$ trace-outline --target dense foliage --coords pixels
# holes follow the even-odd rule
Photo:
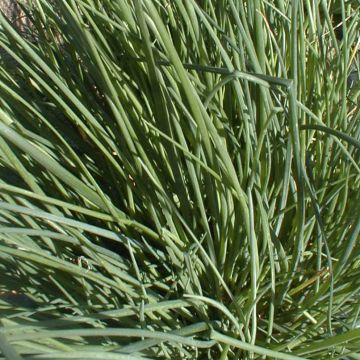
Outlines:
[[[359,165],[360,125],[358,66],[360,8],[357,1],[273,0],[268,1],[122,0],[25,1],[21,8],[29,26],[14,26],[0,14],[0,309],[1,313],[0,344],[3,359],[136,359],[153,358],[246,359],[262,357],[282,359],[360,357],[360,314],[360,169]]]

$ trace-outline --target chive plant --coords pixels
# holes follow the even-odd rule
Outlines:
[[[0,303],[1,311],[0,348],[4,359],[251,359],[360,358],[360,299],[360,209],[359,204],[360,82],[346,80],[356,67],[360,33],[359,2],[294,0],[260,1],[73,0],[63,1],[19,1],[28,25],[25,36],[4,14],[0,15]]]

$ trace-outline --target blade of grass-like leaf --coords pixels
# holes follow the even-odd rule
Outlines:
[[[38,327],[38,325],[49,329],[58,327],[62,327],[70,322],[79,323],[85,323],[96,320],[117,319],[115,318],[121,319],[134,316],[138,314],[138,308],[135,306],[130,306],[128,305],[120,309],[110,310],[104,310],[94,313],[90,313],[85,316],[81,315],[75,315],[69,319],[65,317],[61,319],[47,320],[42,320],[35,324],[22,325],[21,329],[25,329],[35,331]],[[171,300],[156,302],[145,304],[143,310],[145,315],[150,316],[154,312],[157,316],[166,317],[166,313],[173,311],[177,313],[181,313],[181,310],[197,305],[201,305],[202,301],[201,300],[193,299],[190,301],[183,299],[179,299],[175,300]],[[12,327],[8,325],[8,329],[16,331],[17,326]],[[199,329],[203,327],[199,325]],[[41,309],[37,310],[41,312]],[[46,311],[45,307],[44,311]]]
[[[214,154],[213,149],[210,143],[209,132],[213,140],[226,169],[226,173],[229,178],[230,183],[233,185],[238,194],[244,215],[245,227],[249,231],[247,211],[246,197],[238,182],[236,173],[227,152],[220,140],[215,129],[207,115],[205,110],[201,104],[200,100],[188,78],[188,77],[175,49],[169,37],[168,37],[166,29],[155,7],[151,2],[147,0],[146,5],[154,22],[159,30],[159,34],[167,50],[169,58],[170,58],[179,77],[191,109],[199,127],[199,130],[203,138],[205,150],[211,165],[214,160]]]
[[[102,360],[149,360],[152,358],[142,356],[138,356],[126,354],[113,353],[101,351],[91,351],[92,349],[80,351],[62,352],[52,352],[49,354],[45,354],[31,355],[26,358],[31,359],[35,359],[33,360],[40,359],[46,360],[61,359],[75,359],[77,360],[82,359],[97,360],[95,359]]]
[[[308,346],[298,352],[301,355],[307,355],[312,353],[318,351],[326,349],[330,349],[337,346],[345,345],[349,346],[352,341],[356,341],[355,344],[360,344],[360,329],[354,329],[346,332],[342,334],[337,335],[318,341],[314,342]]]
[[[286,360],[304,360],[305,358],[294,355],[279,352],[275,351],[255,345],[244,342],[230,337],[222,334],[212,329],[210,336],[213,339],[222,343],[239,348],[246,351],[261,355],[267,356],[271,358]]]
[[[23,357],[21,357],[11,344],[7,341],[6,337],[3,333],[2,329],[0,327],[0,349],[5,358],[9,359],[18,360],[23,360]]]
[[[226,315],[232,323],[237,330],[240,332],[244,325],[240,325],[238,321],[224,305],[210,298],[205,297],[203,296],[199,296],[195,295],[185,294],[184,297],[186,299],[191,299],[189,300],[191,303],[192,299],[198,300],[204,303],[212,306],[216,308]]]
[[[265,71],[265,62],[266,54],[265,50],[264,33],[262,14],[261,0],[255,0],[253,4],[254,4],[254,22],[255,40],[255,44],[256,52],[260,67],[263,74]],[[260,89],[257,89],[258,94],[255,95],[257,104],[256,118],[256,122],[259,124],[262,129],[265,125],[269,110],[267,107],[266,95],[261,87]]]
[[[112,26],[116,29],[122,32],[126,32],[129,30],[124,26],[123,26],[109,17],[108,15],[98,10],[93,6],[92,6],[84,1],[80,1],[80,0],[78,2],[89,11],[94,14],[98,17],[105,21],[106,23],[111,25]],[[127,5],[124,6],[124,7],[125,8]]]
[[[354,146],[358,149],[360,149],[360,141],[354,138],[347,134],[335,129],[333,129],[329,127],[321,125],[304,125],[300,126],[300,130],[312,129],[321,131],[334,136],[343,140]]]
[[[166,133],[170,133],[169,118],[168,111],[165,105],[165,100],[159,84],[158,75],[151,46],[149,30],[146,23],[143,9],[139,1],[135,1],[135,6],[139,20],[140,28],[145,41],[145,49],[151,85],[154,93],[155,101],[155,115],[159,124],[163,123],[161,127]],[[179,192],[179,195],[184,199],[186,199],[186,193],[183,182],[178,182],[182,178],[180,170],[176,164],[177,164],[175,153],[172,147],[167,146],[169,157],[169,161],[173,163],[172,167]],[[213,240],[206,216],[204,208],[200,206],[203,224],[207,234],[206,238],[208,245],[209,254],[213,262],[216,262],[215,249]]]
[[[334,280],[333,267],[332,260],[327,237],[325,233],[323,220],[321,214],[319,203],[312,184],[313,178],[311,169],[308,169],[309,176],[305,174],[304,177],[306,183],[309,188],[310,192],[310,196],[314,209],[316,219],[318,226],[320,230],[321,237],[317,238],[317,255],[318,259],[317,264],[317,270],[320,271],[321,265],[321,259],[322,247],[324,243],[324,245],[327,258],[327,266],[330,276],[330,294],[328,310],[328,329],[331,335],[332,333],[332,325],[331,321],[332,317],[333,298],[334,288]]]
[[[296,271],[299,262],[302,258],[304,249],[304,233],[305,211],[305,198],[303,172],[302,149],[299,134],[298,113],[296,101],[296,83],[293,82],[288,92],[290,100],[289,101],[290,131],[292,142],[295,165],[295,177],[297,189],[296,193],[297,201],[296,220],[297,224],[296,228],[295,243],[293,250],[292,260],[290,268],[291,270],[288,276],[288,280],[286,284],[283,288],[279,300],[282,302],[292,282],[293,275]],[[294,38],[292,46],[292,52],[293,74],[296,80],[296,41]],[[292,2],[293,22],[297,21],[297,13],[298,1]],[[292,32],[296,32],[296,24]],[[294,33],[292,36],[295,37]]]
[[[353,157],[342,143],[338,138],[338,136],[334,136],[335,141],[349,159],[353,165],[357,170],[360,174],[360,168],[356,161],[355,161]],[[302,110],[313,119],[322,127],[326,127],[318,117],[309,109],[303,104],[302,103],[298,101],[297,104],[301,110]],[[304,129],[308,126],[306,125],[301,125],[300,130]]]
[[[109,143],[110,138],[104,136],[103,130],[100,126],[96,119],[92,116],[87,118],[94,128],[99,130],[96,135],[92,133],[89,129],[83,122],[79,116],[75,114],[75,113],[67,103],[60,97],[58,93],[54,91],[42,77],[35,71],[9,48],[3,44],[2,45],[5,50],[25,69],[33,76],[36,80],[50,95],[55,101],[71,119],[76,125],[78,127],[87,135],[99,149],[106,159],[110,162],[113,167],[118,173],[123,174],[123,171],[115,160],[112,154],[107,150],[103,144]],[[110,146],[113,150],[117,147],[110,141]],[[47,68],[45,69],[51,72],[51,69]],[[9,118],[5,118],[6,121],[9,122]],[[85,116],[89,115],[88,113],[84,113]],[[100,141],[100,137],[104,141],[102,142]],[[30,55],[34,54],[30,51]],[[35,62],[37,58],[35,55]]]
[[[15,212],[20,213],[26,214],[31,216],[46,219],[63,224],[87,231],[96,235],[102,236],[109,239],[121,242],[126,244],[126,239],[120,234],[116,234],[115,232],[102,228],[82,222],[64,217],[57,216],[40,210],[32,209],[17,205],[8,204],[4,202],[0,202],[0,208]],[[139,247],[139,243],[132,239],[129,239],[134,247]],[[128,225],[128,226],[134,223],[133,221],[124,219],[124,224]],[[155,237],[155,239],[160,239],[156,233],[152,233]],[[141,224],[138,224],[139,228],[142,229]]]
[[[66,338],[89,337],[134,337],[160,339],[163,341],[168,341],[200,348],[210,348],[216,344],[213,340],[198,340],[186,337],[163,332],[129,328],[111,328],[109,327],[105,329],[87,329],[57,330],[49,331],[39,330],[34,333],[13,333],[4,328],[3,331],[9,337],[10,341],[16,341],[36,339]]]
[[[22,250],[15,249],[8,247],[0,245],[0,249],[4,254],[8,254],[15,257],[37,263],[45,267],[59,270],[80,278],[85,278],[91,280],[100,285],[107,286],[105,287],[118,289],[127,293],[131,296],[136,297],[136,292],[129,285],[125,283],[121,284],[95,272],[88,272],[84,269],[68,261],[61,260],[59,259],[40,252],[34,253],[28,249]]]
[[[342,255],[339,261],[336,265],[334,270],[335,274],[335,278],[337,278],[341,273],[348,262],[351,255],[354,249],[356,244],[358,244],[360,231],[360,219],[358,218],[355,222],[352,227],[352,230],[350,234],[349,239]]]
[[[160,343],[162,341],[160,340],[146,339],[121,347],[119,351],[125,353],[136,353],[152,347]],[[209,329],[209,323],[201,322],[203,323],[197,323],[178,329],[171,331],[171,334],[183,336],[196,336],[196,335],[206,331]]]
[[[50,231],[26,228],[10,227],[1,227],[0,229],[0,233],[5,234],[18,234],[30,236],[42,236],[49,237],[53,239],[60,240],[74,245],[78,245],[81,243],[76,238],[66,235]]]
[[[317,129],[298,129],[306,121],[337,130],[357,141],[360,130],[356,102],[345,96],[345,69],[349,68],[351,45],[358,37],[358,13],[350,3],[342,3],[341,19],[332,14],[332,5],[313,1],[242,2],[138,0],[137,9],[131,1],[72,0],[65,2],[43,0],[30,3],[25,13],[33,17],[35,28],[28,27],[39,39],[31,42],[2,27],[0,44],[8,54],[0,59],[0,106],[8,116],[3,123],[74,176],[98,196],[98,205],[46,168],[1,135],[3,146],[0,152],[0,222],[5,231],[1,233],[0,271],[4,272],[4,289],[15,285],[24,293],[34,294],[41,305],[33,311],[3,306],[13,320],[12,331],[36,332],[38,328],[49,329],[93,328],[106,326],[156,329],[162,332],[178,331],[203,321],[228,336],[232,323],[223,312],[200,300],[165,302],[160,299],[177,299],[185,293],[204,296],[224,307],[241,326],[253,317],[252,303],[254,251],[249,251],[256,241],[258,261],[256,287],[256,344],[267,350],[288,351],[290,356],[329,336],[326,321],[330,322],[335,332],[344,331],[357,321],[358,256],[357,191],[359,182],[358,147],[339,136]],[[125,343],[145,356],[230,358],[274,357],[218,341],[211,351],[140,337],[120,340],[115,347],[105,340],[109,353]],[[33,340],[10,343],[21,356],[50,356],[52,351],[102,351],[96,337],[81,338],[78,345],[64,346],[74,341],[59,339],[58,344]],[[324,243],[316,244],[325,234],[334,264],[334,290],[330,292]],[[69,258],[81,253],[95,269],[79,268],[62,271]],[[327,347],[308,354],[312,358],[339,357],[343,343],[329,355]],[[346,21],[345,42],[330,35],[339,21]],[[81,271],[100,275],[117,284],[110,288],[83,275]],[[66,123],[88,138],[70,136],[79,146],[67,145]],[[169,124],[167,128],[155,92],[159,87],[163,93]],[[251,325],[231,336],[251,345]],[[213,236],[216,260],[212,259],[204,235],[208,226]],[[17,179],[18,173],[39,185],[39,190]],[[348,353],[357,347],[357,338],[346,344]],[[57,251],[56,256],[44,240],[52,238]],[[206,339],[207,333],[189,333],[184,336]],[[14,245],[29,250],[15,256]],[[305,167],[305,155],[313,158],[313,165]],[[134,143],[134,152],[129,152],[127,141]],[[56,272],[57,256],[64,261]],[[124,123],[131,138],[124,138]],[[129,253],[126,243],[135,239]],[[148,28],[147,54],[144,41]],[[272,327],[272,334],[266,338],[266,330]],[[7,67],[10,58],[18,63]],[[56,43],[56,33],[61,37],[61,44]],[[324,269],[324,279],[316,272]],[[144,288],[150,299],[144,300]],[[292,16],[297,5],[298,17]]]
[[[274,255],[274,246],[271,240],[270,226],[268,216],[262,202],[261,196],[259,192],[255,190],[255,193],[259,208],[261,217],[261,222],[263,231],[263,235],[267,245],[269,262],[270,262],[271,291],[271,300],[272,300],[269,304],[269,310],[267,335],[267,339],[269,342],[272,335],[274,319],[275,305],[276,280],[276,273]]]
[[[48,203],[52,205],[58,206],[64,209],[68,209],[73,211],[77,213],[83,214],[99,219],[110,222],[115,221],[113,217],[109,215],[92,210],[84,208],[80,206],[63,201],[43,195],[40,195],[18,187],[6,184],[0,183],[0,189],[5,192],[8,192],[12,194],[22,195],[23,196],[38,200],[44,203]]]
[[[99,127],[96,120],[90,112],[77,98],[71,91],[44,61],[16,31],[10,26],[2,14],[0,12],[0,23],[4,28],[25,50],[33,60],[47,75],[51,80],[68,98],[79,110],[82,113],[95,124]]]
[[[249,247],[250,259],[250,266],[251,288],[251,295],[248,301],[252,310],[249,314],[249,321],[251,316],[251,344],[255,344],[257,333],[257,307],[256,302],[258,287],[259,265],[259,255],[257,243],[257,238],[255,232],[254,209],[253,203],[252,196],[250,189],[248,188],[247,194],[249,205],[249,211],[250,219],[249,217],[250,229]]]
[[[35,160],[40,164],[56,175],[71,187],[75,188],[89,200],[101,208],[103,208],[104,204],[98,195],[81,181],[60,165],[53,159],[30,143],[9,127],[2,123],[0,123],[0,134],[9,141],[31,156]],[[8,115],[1,110],[0,115],[2,119],[9,119]]]
[[[303,239],[305,215],[305,202],[303,176],[303,156],[304,150],[302,147],[302,142],[299,135],[299,118],[296,100],[297,100],[297,91],[298,81],[297,63],[298,39],[297,35],[298,29],[298,19],[299,1],[296,0],[291,3],[291,41],[290,45],[291,53],[291,71],[292,85],[289,89],[289,99],[290,133],[292,138],[294,159],[295,161],[295,176],[297,188],[297,210],[296,214],[297,222],[296,236],[291,267],[291,273],[287,284],[284,289],[286,292],[291,283],[292,273],[296,271],[297,266],[303,255],[304,247]]]
[[[191,152],[182,145],[178,143],[169,136],[164,133],[157,128],[149,122],[148,122],[144,120],[144,121],[147,125],[148,126],[155,131],[162,137],[173,144],[176,147],[184,153],[184,155],[195,162],[199,165],[212,176],[216,179],[216,180],[221,182],[221,178],[219,174],[217,173],[203,162],[200,158],[191,153]]]

